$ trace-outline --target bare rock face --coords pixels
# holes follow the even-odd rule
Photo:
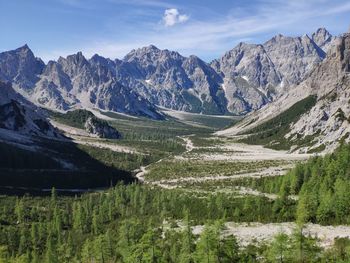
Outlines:
[[[131,89],[120,84],[115,77],[115,63],[111,61],[98,56],[95,56],[89,61],[79,52],[66,58],[59,58],[57,62],[51,60],[46,66],[40,59],[36,59],[27,45],[16,50],[0,53],[0,80],[12,82],[17,91],[38,105],[52,109],[65,111],[71,108],[78,107],[85,107],[89,108],[96,107],[108,110],[121,112],[139,116],[144,116],[156,119],[162,119],[164,118],[151,103]]]
[[[186,58],[176,52],[165,50],[161,50],[152,45],[131,51],[117,66],[117,78],[124,86],[131,86],[135,88],[137,92],[154,104],[164,107],[179,110],[201,113],[218,114],[222,114],[227,112],[224,94],[220,87],[221,77],[206,63],[195,56],[191,56]]]
[[[280,74],[285,86],[296,84],[303,80],[313,67],[322,61],[325,57],[325,53],[309,36],[305,35],[302,37],[288,37],[281,35],[277,35],[270,40],[264,43],[264,47],[275,66],[275,68]]]
[[[283,95],[298,84],[307,77],[311,70],[320,63],[327,56],[323,48],[327,49],[331,47],[335,40],[325,29],[319,29],[313,35],[312,39],[306,35],[302,37],[287,37],[282,35],[278,35],[261,45],[241,43],[218,60],[214,60],[211,65],[223,78],[223,86],[228,104],[228,108],[230,112],[239,113],[245,112],[245,113],[259,109],[279,97]]]
[[[73,88],[73,86],[69,77],[63,70],[61,65],[58,63],[53,61],[49,61],[44,70],[39,81],[36,84],[34,90],[32,94],[33,101],[37,102],[38,104],[46,107],[52,109],[63,110],[68,110],[72,106],[78,103],[78,99],[70,93]]]
[[[233,49],[226,53],[218,62],[219,68],[216,70],[223,73],[224,77],[229,78],[241,77],[242,78],[247,79],[248,82],[255,87],[259,87],[266,88],[269,84],[273,86],[277,86],[281,81],[281,77],[278,72],[275,71],[274,65],[269,56],[262,45],[249,44],[241,43]]]
[[[313,93],[317,95],[318,100],[315,106],[296,123],[292,125],[291,131],[287,136],[290,138],[294,134],[301,134],[304,136],[310,135],[316,137],[314,146],[311,148],[316,148],[322,145],[327,149],[334,149],[342,138],[349,142],[350,126],[350,45],[350,34],[348,33],[340,37],[335,44],[334,48],[330,50],[327,55],[327,59],[312,71],[309,78],[305,82],[311,89]]]
[[[31,89],[38,80],[38,76],[42,71],[45,65],[40,59],[34,57],[34,55],[27,45],[24,46],[12,51],[0,53],[0,80],[10,82],[17,88],[25,90]]]
[[[324,28],[319,28],[317,31],[312,34],[312,39],[323,51],[327,52],[328,50],[335,38]]]
[[[68,56],[67,58],[61,58],[56,62],[49,62],[40,81],[36,84],[36,91],[41,92],[41,95],[37,96],[37,101],[41,104],[51,106],[52,104],[56,108],[64,110],[77,106],[81,106],[85,108],[99,108],[105,110],[116,111],[138,116],[144,116],[156,119],[163,119],[162,115],[158,113],[156,108],[136,92],[120,84],[115,77],[115,62],[96,55],[89,60],[84,57],[80,51],[77,54]]]
[[[266,52],[263,46],[259,45],[241,43],[230,51],[226,53],[223,57],[218,60],[213,61],[211,65],[217,72],[221,74],[223,78],[223,82],[222,86],[228,103],[228,110],[233,113],[238,114],[246,113],[250,111],[258,109],[271,100],[274,94],[276,89],[281,81],[281,76],[275,69],[273,63]]]
[[[285,137],[292,142],[299,138],[312,138],[308,146],[297,151],[306,152],[310,150],[321,150],[331,151],[338,145],[341,140],[350,141],[350,133],[350,32],[336,39],[328,51],[326,59],[315,66],[301,83],[291,88],[284,94],[276,100],[257,111],[247,116],[243,121],[231,128],[220,132],[221,135],[234,135],[251,129],[290,108],[292,105],[308,96],[313,95],[317,97],[317,102],[309,111],[301,116],[298,121],[290,124],[290,131]]]

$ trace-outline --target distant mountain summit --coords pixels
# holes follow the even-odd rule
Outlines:
[[[91,59],[86,59],[81,52],[44,64],[40,59],[35,57],[27,45],[12,51],[0,53],[0,79],[10,82],[16,90],[33,102],[41,106],[56,110],[64,111],[76,108],[95,108],[163,120],[164,116],[159,110],[158,106],[181,111],[209,114],[245,114],[258,109],[274,100],[299,83],[307,76],[313,67],[325,59],[327,50],[331,47],[335,40],[327,30],[320,28],[312,36],[290,37],[278,35],[261,45],[241,43],[218,59],[209,64],[195,56],[184,57],[177,52],[159,49],[153,45],[133,50],[121,60],[112,60],[95,54]]]
[[[328,49],[331,45],[334,40],[334,37],[324,28],[319,28],[316,32],[312,34],[312,39],[320,48],[326,52],[328,51]]]
[[[29,48],[27,44],[17,49],[6,52],[0,53],[0,80],[5,81],[11,82],[17,86],[21,89],[26,90],[31,89],[39,79],[38,76],[42,71],[45,66],[44,62],[40,59],[35,57],[33,53]]]

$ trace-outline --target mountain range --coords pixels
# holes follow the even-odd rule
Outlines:
[[[16,91],[36,105],[59,111],[81,108],[89,109],[96,108],[102,110],[119,112],[137,116],[144,116],[154,119],[165,119],[164,114],[160,111],[162,107],[175,110],[207,114],[226,114],[243,115],[258,109],[280,97],[302,81],[316,65],[321,63],[337,38],[332,36],[326,29],[320,28],[310,36],[292,37],[277,35],[263,44],[254,44],[240,43],[220,58],[208,63],[195,56],[184,57],[177,52],[159,49],[152,45],[131,51],[121,60],[114,60],[97,55],[88,59],[80,52],[45,64],[41,59],[36,57],[27,45],[11,51],[0,53],[0,80],[11,83]]]

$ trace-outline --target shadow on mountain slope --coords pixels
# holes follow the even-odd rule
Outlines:
[[[41,151],[25,149],[6,143],[0,143],[0,193],[11,194],[19,194],[23,193],[40,194],[49,193],[53,186],[61,193],[70,194],[75,194],[85,192],[91,189],[101,189],[113,186],[119,182],[130,183],[135,181],[130,172],[117,169],[106,165],[96,160],[80,149],[74,143],[41,139],[37,143]]]

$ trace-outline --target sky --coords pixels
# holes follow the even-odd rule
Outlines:
[[[82,51],[85,56],[89,58],[96,53],[113,59],[117,58],[122,59],[130,50],[153,44],[159,48],[177,51],[186,56],[194,54],[208,62],[221,56],[240,42],[257,43],[263,43],[278,33],[290,36],[310,35],[320,27],[324,27],[334,35],[348,31],[350,24],[350,1],[340,0],[224,0],[180,0],[176,1],[144,0],[0,0],[0,21],[1,27],[0,52],[17,48],[27,43],[36,56],[40,57],[45,61],[56,60],[61,56],[65,56]]]

